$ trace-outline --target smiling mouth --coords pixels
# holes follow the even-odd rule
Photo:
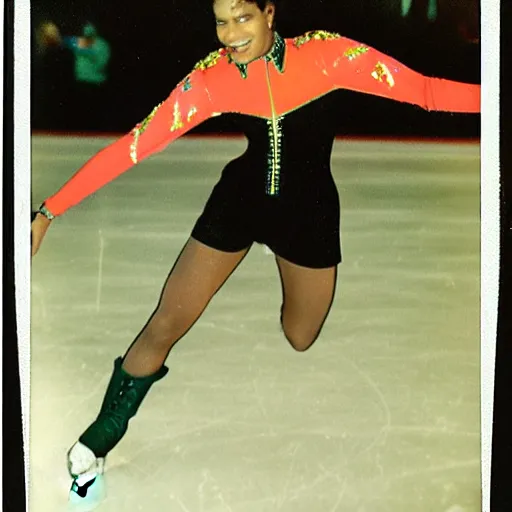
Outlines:
[[[242,44],[237,44],[230,47],[231,51],[234,53],[243,53],[249,49],[251,42],[250,40],[248,41],[244,41],[240,43]]]

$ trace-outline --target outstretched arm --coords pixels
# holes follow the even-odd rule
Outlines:
[[[147,157],[162,150],[170,143],[211,116],[212,108],[202,71],[196,71],[191,74],[174,89],[168,98],[153,110],[148,117],[127,134],[102,150],[85,163],[70,180],[66,182],[58,192],[44,201],[44,205],[52,216],[60,215]]]
[[[469,84],[443,79],[427,77],[405,66],[396,60],[368,46],[346,38],[341,37],[336,39],[325,41],[323,56],[327,72],[333,80],[336,87],[358,91],[416,105],[426,110],[468,113],[480,113],[480,85]]]

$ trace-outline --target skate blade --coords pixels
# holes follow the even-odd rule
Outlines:
[[[69,494],[68,512],[88,512],[96,509],[106,497],[106,487],[104,477],[102,474],[91,474],[78,477],[73,481]]]

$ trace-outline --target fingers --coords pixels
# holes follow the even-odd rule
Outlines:
[[[38,252],[41,242],[41,237],[37,236],[36,235],[35,237],[33,232],[31,232],[31,257],[32,257]]]
[[[51,221],[41,214],[37,214],[31,225],[31,255],[33,256],[37,253]]]

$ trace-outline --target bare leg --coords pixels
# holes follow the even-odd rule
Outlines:
[[[123,362],[123,370],[135,377],[143,377],[155,373],[163,364],[169,352],[175,343],[184,336],[200,316],[212,298],[247,254],[248,249],[233,253],[222,252],[211,248],[191,238],[187,243],[177,260],[165,284],[158,306],[148,322],[128,351]]]
[[[227,253],[210,248],[191,238],[179,256],[165,284],[158,306],[148,322],[128,351],[123,361],[119,358],[116,363],[99,415],[80,437],[68,454],[69,471],[74,477],[97,467],[98,460],[105,457],[113,449],[126,433],[129,421],[136,413],[145,396],[154,382],[161,379],[167,372],[164,362],[173,345],[189,330],[204,310],[211,299],[235,269],[247,253],[248,249],[234,253]]]
[[[293,348],[298,351],[306,351],[318,337],[329,312],[334,298],[336,283],[337,267],[333,267],[321,269],[314,269],[300,266],[292,263],[277,255],[276,260],[280,273],[283,292],[283,304],[281,314],[281,321],[284,333]]]

